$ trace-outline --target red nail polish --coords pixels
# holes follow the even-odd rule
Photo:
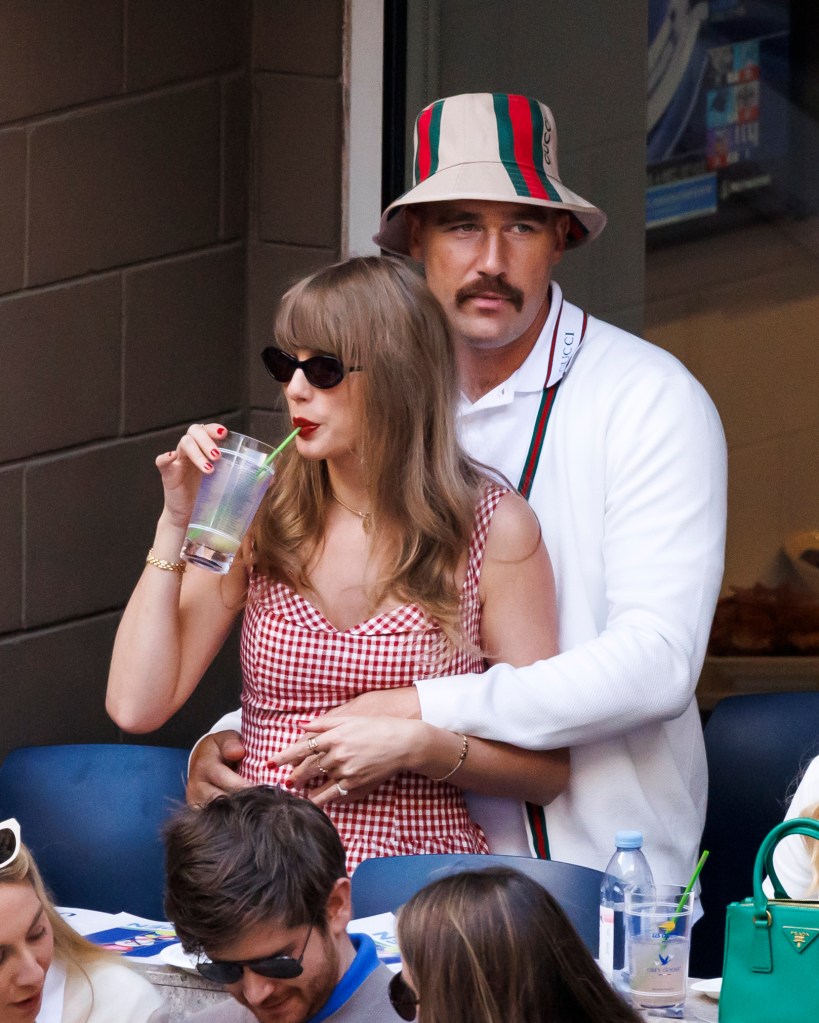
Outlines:
[[[206,462],[204,465],[205,470],[209,471],[213,469],[212,463]]]
[[[225,434],[227,432],[225,428],[221,427],[220,426],[217,430],[217,435],[221,436]]]
[[[295,785],[294,781],[290,778],[289,778],[285,780],[285,782],[286,787],[294,789]]]
[[[219,456],[219,450],[214,448],[210,453],[213,458],[218,458]]]

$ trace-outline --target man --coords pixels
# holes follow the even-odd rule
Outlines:
[[[320,1023],[393,1023],[395,1016],[387,992],[392,973],[378,961],[372,940],[366,935],[348,935],[346,928],[351,916],[350,882],[346,874],[344,849],[330,819],[312,803],[273,787],[254,787],[215,799],[202,808],[185,808],[176,815],[166,830],[166,911],[186,951],[208,956],[199,971],[224,986],[233,999],[194,1016],[199,1023]]]
[[[657,882],[686,882],[695,862],[704,818],[707,784],[704,747],[694,694],[722,576],[726,509],[726,459],[724,438],[715,407],[696,380],[670,354],[582,312],[567,302],[551,277],[565,250],[592,241],[605,226],[605,214],[561,184],[557,163],[557,134],[550,110],[535,100],[502,94],[456,96],[431,104],[417,118],[415,185],[385,211],[376,241],[386,250],[418,259],[452,326],[462,380],[461,437],[468,451],[518,484],[538,515],[556,575],[561,654],[520,670],[497,664],[484,674],[420,682],[413,688],[369,694],[334,713],[417,715],[438,726],[531,748],[572,747],[569,787],[540,814],[529,811],[533,852],[603,869],[619,827],[640,828]],[[238,735],[202,742],[192,765],[190,797],[205,799],[209,785],[235,785],[222,763],[243,755]],[[332,714],[314,730],[331,727]]]

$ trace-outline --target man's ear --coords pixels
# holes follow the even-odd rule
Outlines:
[[[326,903],[326,915],[328,931],[336,937],[344,933],[352,917],[351,890],[350,878],[344,877],[336,880]]]
[[[557,250],[561,255],[565,251],[571,220],[571,215],[566,212],[555,213],[555,219],[554,223],[556,232]]]
[[[411,206],[407,206],[400,215],[404,216],[407,229],[409,255],[415,262],[422,262],[421,229],[421,218],[418,212]]]

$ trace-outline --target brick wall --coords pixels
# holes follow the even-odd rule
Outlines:
[[[253,26],[253,144],[250,229],[248,241],[248,344],[251,432],[263,439],[278,438],[284,433],[278,387],[265,372],[256,372],[260,350],[271,341],[271,324],[279,296],[292,283],[321,266],[341,258],[341,165],[342,157],[344,0],[311,0],[310,4],[278,0],[255,4]],[[282,45],[282,40],[301,41],[301,45]]]
[[[111,645],[121,609],[139,574],[160,507],[161,490],[152,461],[193,421],[212,420],[277,436],[283,427],[273,388],[257,369],[258,351],[267,340],[271,312],[286,281],[339,256],[343,0],[82,0],[13,0],[0,6],[0,532],[6,541],[0,600],[0,758],[18,744],[122,739],[104,712],[103,697]],[[238,697],[240,676],[234,635],[188,705],[164,728],[140,741],[185,745]]]

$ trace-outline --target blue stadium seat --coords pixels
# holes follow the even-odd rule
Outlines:
[[[14,815],[20,823],[23,841],[28,845],[57,904],[113,912],[125,911],[153,919],[163,919],[164,856],[160,832],[165,820],[184,799],[188,750],[125,744],[80,744],[24,747],[11,751],[0,768],[0,819]]]
[[[468,854],[431,854],[375,858],[363,861],[352,875],[353,917],[364,917],[395,910],[421,888],[440,877],[466,870],[478,870],[493,866],[507,866],[525,873],[551,893],[572,922],[584,942],[595,957],[598,953],[599,927],[599,903],[602,872],[582,866],[558,861],[515,856]]]

